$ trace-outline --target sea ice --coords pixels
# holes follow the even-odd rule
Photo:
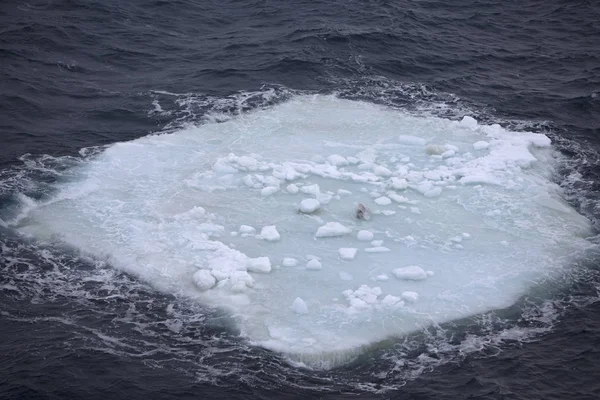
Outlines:
[[[401,293],[402,299],[403,299],[408,302],[414,303],[418,301],[419,297],[418,293],[411,291],[406,291]]]
[[[356,256],[358,250],[355,248],[340,248],[338,252],[339,252],[339,255],[342,260],[353,260]]]
[[[266,197],[270,196],[280,190],[279,189],[279,188],[275,186],[268,186],[261,189],[261,193],[260,191],[261,196]]]
[[[248,341],[316,367],[333,366],[357,357],[357,352],[392,335],[405,335],[426,326],[510,306],[532,287],[562,272],[594,244],[585,238],[593,234],[590,223],[561,198],[561,188],[551,178],[562,161],[554,159],[550,139],[542,134],[510,131],[499,126],[487,126],[465,117],[462,122],[410,113],[374,104],[320,95],[291,95],[291,99],[231,117],[225,122],[188,126],[166,135],[153,135],[111,145],[93,157],[83,158],[42,202],[19,197],[19,217],[13,220],[3,208],[0,224],[43,242],[57,236],[70,247],[103,261],[150,284],[162,292],[231,311]],[[318,201],[335,193],[341,197],[327,205],[327,221],[338,221],[339,225],[322,230],[328,236],[363,229],[357,236],[315,241],[313,233],[326,222],[316,215],[291,212],[301,201],[290,195],[260,196],[266,188],[280,188],[290,194],[301,193]],[[375,233],[394,245],[391,252],[357,256],[354,261],[340,261],[339,249],[358,245],[356,240],[373,241]],[[356,204],[385,196],[395,203],[397,214],[373,219],[356,218]],[[273,243],[257,240],[232,240],[223,228],[250,222],[257,228],[238,228],[239,236],[254,235],[267,223],[285,234],[285,240]],[[310,312],[299,317],[291,306],[296,297],[309,300]],[[435,266],[435,278],[425,269],[392,271],[396,267],[410,265]],[[319,255],[299,263],[289,257],[310,252]],[[426,144],[439,144],[439,154],[427,155]],[[271,261],[288,266],[267,274]],[[320,271],[306,271],[308,264],[326,266]],[[328,161],[315,153],[339,154]],[[381,288],[361,287],[365,282],[376,282]],[[267,239],[269,228],[256,237]]]
[[[318,200],[314,199],[303,199],[300,204],[299,211],[303,213],[312,213],[319,209],[321,205],[321,204]]]
[[[367,230],[360,230],[357,234],[357,239],[360,241],[370,241],[373,239],[374,235],[373,233]]]
[[[200,290],[204,291],[212,288],[216,283],[216,278],[212,275],[210,271],[204,269],[200,269],[194,273],[193,278],[195,284]]]
[[[298,297],[293,301],[292,308],[295,313],[300,314],[307,314],[308,312],[308,308],[305,302],[302,298]]]
[[[337,222],[330,222],[318,228],[317,233],[316,231],[315,237],[330,237],[341,236],[350,233],[352,230]]]
[[[389,306],[394,306],[396,305],[401,306],[404,304],[401,300],[401,298],[391,295],[389,295],[389,294],[385,296],[381,302],[382,305]]]
[[[473,129],[477,127],[478,125],[477,120],[469,116],[464,116],[462,120],[460,121],[460,125],[465,127]]]
[[[312,259],[306,263],[306,269],[313,270],[318,270],[322,269],[322,265],[320,261],[316,259]]]
[[[378,197],[378,198],[374,200],[376,204],[383,206],[391,204],[391,200],[387,197],[383,196],[382,197]]]
[[[489,148],[490,144],[489,142],[483,141],[478,141],[474,143],[473,144],[473,149],[476,150],[481,150]]]
[[[406,280],[423,280],[427,279],[428,275],[425,270],[423,270],[420,266],[413,265],[399,268],[393,270],[393,274],[399,279]]]
[[[238,230],[241,233],[251,234],[255,233],[256,229],[254,227],[247,225],[241,225]]]
[[[336,167],[348,165],[349,164],[346,158],[340,155],[336,154],[327,157],[327,161],[332,165],[336,166]]]
[[[254,272],[267,273],[271,272],[271,263],[269,257],[260,257],[256,258],[250,259],[247,267],[248,271]]]
[[[294,258],[285,257],[282,262],[282,266],[287,267],[294,267],[298,265],[298,260]]]
[[[261,238],[267,241],[271,241],[271,242],[280,240],[280,235],[275,226],[266,226],[264,227],[263,227],[260,234],[260,238]]]
[[[383,246],[376,246],[378,247],[374,247],[366,248],[364,251],[368,253],[380,253],[392,251],[388,248]]]
[[[299,189],[297,185],[293,184],[289,184],[286,188],[287,192],[291,194],[297,194],[299,191]]]

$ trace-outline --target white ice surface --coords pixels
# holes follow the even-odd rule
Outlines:
[[[249,342],[317,363],[339,360],[363,347],[393,335],[401,335],[432,323],[439,323],[510,305],[537,282],[565,267],[588,245],[589,223],[562,200],[560,188],[550,179],[555,164],[549,139],[545,135],[511,132],[496,125],[486,127],[467,117],[460,122],[431,117],[420,117],[368,103],[318,95],[298,97],[279,105],[234,117],[227,121],[186,128],[171,134],[155,135],[112,145],[75,172],[73,181],[59,184],[53,199],[24,206],[26,215],[15,225],[24,233],[44,239],[59,239],[83,252],[102,259],[165,292],[184,296],[229,310]],[[379,253],[363,252],[352,262],[340,260],[339,249],[365,246],[353,233],[363,230],[376,234],[390,251]],[[394,215],[374,214],[369,221],[355,219],[356,204],[374,205],[370,193],[390,199]],[[311,197],[339,193],[317,215],[297,213],[299,201],[295,188]],[[436,273],[421,280],[396,279],[393,271],[411,265]],[[241,225],[263,227],[258,241],[250,231],[233,237],[226,232],[243,231]],[[300,259],[301,263],[284,262],[288,267],[271,270],[271,260]],[[323,232],[343,235],[316,239],[315,232],[329,225]],[[318,272],[306,269],[310,259],[323,266]],[[426,145],[440,146],[440,155],[427,154]],[[264,188],[287,188],[282,192]],[[489,146],[476,145],[484,140]]]

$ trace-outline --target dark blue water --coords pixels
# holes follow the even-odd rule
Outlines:
[[[296,93],[325,93],[458,119],[467,113],[482,121],[544,133],[551,137],[557,149],[568,157],[555,177],[570,202],[596,226],[600,220],[600,3],[593,1],[475,0],[441,1],[177,1],[55,0],[23,2],[4,0],[0,5],[0,217],[16,210],[22,193],[36,200],[48,195],[54,182],[68,178],[70,169],[109,144],[204,121],[208,112],[242,113],[284,102]],[[506,399],[594,399],[600,397],[600,271],[594,255],[575,266],[579,278],[553,290],[552,295],[531,293],[512,307],[383,343],[345,366],[323,372],[295,368],[278,355],[246,344],[225,314],[158,293],[149,286],[115,270],[101,260],[88,259],[67,249],[22,238],[9,228],[0,226],[0,398],[22,399],[104,398],[351,398],[446,399],[467,398]],[[499,340],[496,334],[503,329],[526,331],[528,335]],[[450,348],[430,346],[436,336]],[[468,351],[460,344],[479,337]],[[390,360],[389,354],[402,355],[403,363]]]

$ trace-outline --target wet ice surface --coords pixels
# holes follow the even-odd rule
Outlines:
[[[162,290],[226,308],[236,317],[244,335],[253,343],[289,354],[291,358],[318,360],[352,351],[387,337],[406,334],[424,326],[508,306],[533,285],[567,263],[587,246],[588,222],[560,199],[560,189],[550,181],[553,162],[549,138],[539,134],[509,132],[498,126],[482,126],[468,116],[459,122],[430,117],[417,117],[375,105],[325,96],[303,96],[278,106],[215,123],[113,145],[79,170],[80,179],[61,185],[54,200],[30,205],[20,219],[12,222],[24,233],[43,238],[58,235],[63,241],[132,274]],[[369,220],[355,218],[360,202],[372,212]]]

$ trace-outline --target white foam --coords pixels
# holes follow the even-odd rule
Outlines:
[[[296,97],[285,103],[230,118],[224,122],[188,127],[172,134],[154,135],[111,146],[68,174],[72,181],[57,184],[57,193],[50,200],[23,202],[23,217],[4,224],[41,239],[60,239],[83,253],[97,257],[169,294],[193,299],[229,310],[250,342],[291,356],[310,354],[317,364],[329,354],[349,354],[387,337],[406,334],[425,326],[509,306],[532,286],[562,269],[590,245],[584,238],[591,233],[590,224],[561,199],[561,188],[553,182],[553,152],[547,136],[483,125],[466,117],[462,122],[414,115],[372,104],[319,95]],[[265,198],[260,195],[264,188],[286,188],[287,193],[296,193],[290,182],[309,197],[337,195],[320,214],[298,215],[298,198],[276,192]],[[394,202],[395,215],[375,215],[369,220],[355,218],[357,204],[384,196]],[[392,251],[378,253],[362,252],[352,261],[340,260],[339,249],[357,247],[357,240],[373,241],[375,232]],[[289,261],[275,269],[274,263],[311,252],[305,261],[322,267],[316,272]],[[400,272],[401,279],[386,279],[395,269],[420,264],[418,273]],[[277,240],[243,240],[239,236],[256,234],[240,225],[263,227],[259,238]],[[292,307],[296,298],[307,300],[308,312],[299,316]],[[428,155],[425,146],[429,143],[442,146],[440,155]],[[483,140],[491,145],[486,149],[475,150],[473,144]],[[332,162],[313,156],[339,155]],[[326,239],[315,239],[315,233],[323,228]],[[224,233],[239,230],[238,238]]]

